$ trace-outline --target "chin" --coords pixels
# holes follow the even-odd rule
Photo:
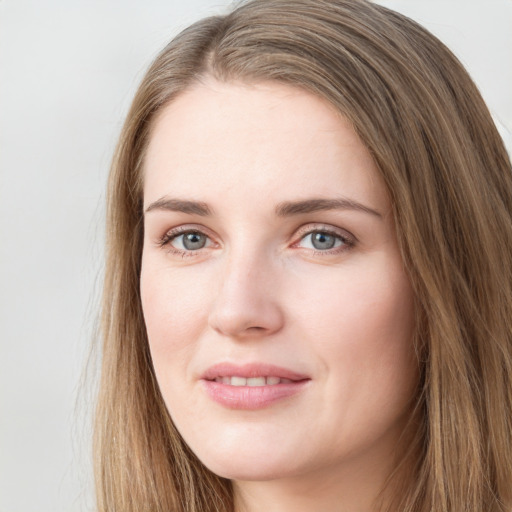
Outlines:
[[[192,450],[203,464],[211,471],[221,477],[232,480],[247,481],[261,481],[285,478],[293,475],[298,469],[296,455],[291,454],[272,443],[245,442],[241,443],[230,443],[230,446],[210,439],[211,445],[206,447],[191,446]]]
[[[227,460],[219,461],[202,461],[208,469],[218,476],[235,481],[262,481],[275,480],[293,476],[293,471],[290,471],[289,465],[274,461],[261,461],[258,463],[252,463],[246,460],[233,460],[234,458],[228,461]]]

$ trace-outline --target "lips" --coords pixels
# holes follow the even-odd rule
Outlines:
[[[264,408],[276,402],[293,396],[304,390],[311,379],[306,375],[285,368],[267,364],[258,364],[236,365],[229,363],[222,363],[211,367],[202,375],[201,380],[207,394],[214,402],[231,409],[237,409],[254,410]]]
[[[218,378],[227,377],[239,377],[247,379],[253,378],[272,377],[294,381],[301,381],[309,378],[308,376],[283,367],[262,363],[253,363],[241,365],[237,365],[230,363],[221,363],[211,367],[205,371],[201,378],[205,380],[213,381]]]

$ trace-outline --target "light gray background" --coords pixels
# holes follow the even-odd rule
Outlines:
[[[0,512],[71,512],[93,509],[90,481],[89,436],[90,393],[80,381],[92,337],[98,301],[102,263],[104,185],[114,144],[131,98],[147,64],[172,35],[200,17],[224,11],[229,2],[206,0],[169,1],[101,0],[0,0],[0,453]],[[512,0],[382,0],[384,4],[418,20],[447,43],[464,62],[483,92],[510,150],[512,142]],[[78,390],[81,406],[76,407]]]

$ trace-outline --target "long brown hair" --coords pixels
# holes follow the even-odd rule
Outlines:
[[[121,135],[111,171],[108,196],[107,257],[102,319],[103,349],[102,371],[95,432],[95,464],[98,505],[100,512],[194,512],[233,511],[231,484],[208,471],[182,441],[165,409],[152,368],[139,296],[139,279],[142,245],[142,175],[145,152],[156,112],[192,84],[207,75],[222,81],[279,81],[299,87],[328,100],[349,120],[375,160],[391,194],[398,240],[417,301],[416,347],[421,369],[421,383],[416,404],[416,425],[409,448],[396,470],[403,478],[389,507],[402,512],[502,512],[512,510],[512,173],[508,156],[479,92],[457,59],[436,38],[408,18],[364,0],[251,0],[227,15],[205,19],[185,30],[160,53],[141,82]],[[407,466],[407,478],[398,470]]]

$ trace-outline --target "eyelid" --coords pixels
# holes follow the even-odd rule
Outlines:
[[[314,223],[301,226],[294,236],[295,240],[290,247],[295,250],[302,251],[307,255],[311,255],[316,258],[340,257],[347,252],[352,250],[357,243],[357,238],[349,232],[341,228],[327,224]],[[300,245],[305,239],[314,233],[324,233],[339,239],[341,242],[340,244],[331,248],[321,249],[313,247],[304,247]]]
[[[318,223],[313,223],[309,224],[306,224],[300,227],[296,232],[294,236],[295,241],[294,244],[298,243],[301,240],[307,235],[316,232],[323,232],[340,237],[348,243],[352,245],[358,241],[356,237],[351,233],[344,229],[334,226],[328,224]]]
[[[165,231],[165,233],[156,240],[156,244],[161,247],[167,247],[171,248],[170,244],[173,240],[181,235],[189,233],[197,233],[205,236],[212,242],[209,246],[194,251],[188,250],[182,250],[172,247],[172,252],[183,253],[199,253],[204,249],[208,249],[218,244],[215,239],[210,230],[201,225],[193,224],[187,224],[185,225],[180,225]]]

